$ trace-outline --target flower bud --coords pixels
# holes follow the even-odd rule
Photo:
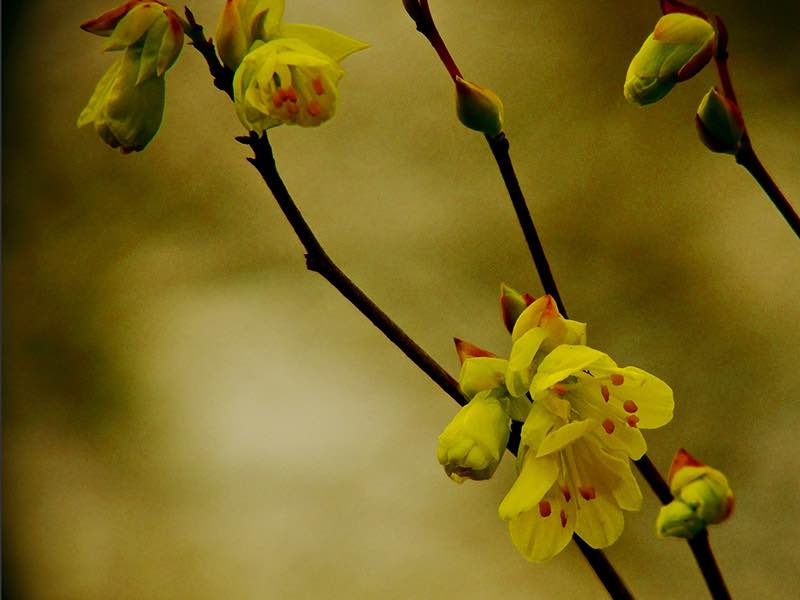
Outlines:
[[[456,76],[455,80],[456,100],[456,109],[459,120],[467,127],[490,136],[497,136],[503,129],[503,105],[501,100],[494,92]]]
[[[216,46],[223,64],[231,70],[236,70],[253,43],[258,40],[265,41],[274,35],[280,23],[284,10],[284,0],[226,0],[226,4],[220,16],[216,32]]]
[[[466,360],[470,358],[483,357],[493,358],[497,355],[481,348],[467,341],[458,338],[454,338],[457,353],[461,364],[463,365]]]
[[[482,480],[490,478],[496,469],[508,443],[510,428],[510,418],[497,395],[493,394],[489,389],[477,394],[467,405],[461,408],[454,418],[446,427],[438,439],[437,459],[444,466],[446,474],[457,483],[462,483],[465,479]]]
[[[235,73],[233,85],[235,106],[240,120],[247,129],[261,133],[272,127],[282,124],[294,124],[306,127],[319,125],[334,116],[338,95],[337,84],[344,72],[332,58],[298,39],[290,38],[281,38],[260,45],[248,53]]]
[[[501,308],[501,315],[508,332],[511,333],[518,318],[523,311],[536,300],[528,293],[521,294],[503,282],[501,286],[500,302]]]
[[[631,103],[645,105],[656,102],[666,95],[676,83],[689,79],[702,69],[710,60],[713,54],[716,36],[714,28],[702,18],[684,13],[672,13],[664,15],[658,22],[652,34],[647,38],[629,66],[624,87],[625,98]]]
[[[731,515],[734,505],[734,496],[726,478],[722,473],[696,460],[686,450],[680,449],[674,459],[670,470],[669,481],[671,491],[675,499],[661,509],[657,521],[657,534],[661,537],[676,537],[691,538],[701,532],[707,525],[721,523]]]
[[[736,154],[741,146],[741,142],[745,129],[744,119],[737,105],[721,94],[716,88],[712,88],[704,97],[698,109],[695,122],[699,136],[704,145],[714,152]]]
[[[131,47],[126,50],[122,57],[115,62],[98,83],[87,105],[79,116],[78,127],[93,123],[99,136],[112,148],[120,147],[123,153],[142,150],[155,135],[159,128],[163,115],[165,96],[165,81],[163,77],[152,77],[138,83],[142,49]]]

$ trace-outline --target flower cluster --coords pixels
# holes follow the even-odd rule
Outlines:
[[[330,119],[335,113],[338,96],[337,85],[344,73],[339,64],[349,54],[367,48],[366,44],[322,27],[298,24],[285,24],[281,22],[284,10],[284,0],[227,0],[219,21],[216,34],[218,51],[225,66],[234,71],[233,89],[237,115],[246,128],[259,133],[281,124],[316,126]]]
[[[93,124],[98,135],[112,148],[120,147],[123,153],[142,150],[156,134],[161,124],[165,100],[165,73],[176,61],[182,49],[184,33],[183,23],[173,9],[160,1],[132,0],[81,25],[86,32],[109,38],[105,50],[123,52],[100,80],[78,120],[78,127]]]
[[[647,449],[640,429],[660,427],[671,421],[674,403],[671,388],[658,378],[635,367],[619,367],[608,355],[586,346],[586,325],[563,318],[550,295],[535,300],[503,286],[501,293],[501,310],[513,340],[509,360],[501,359],[473,345],[456,340],[461,361],[460,386],[470,401],[440,435],[437,456],[449,476],[457,481],[489,478],[495,470],[505,449],[512,420],[523,422],[517,460],[517,479],[498,508],[500,517],[508,522],[513,543],[527,559],[544,562],[561,551],[575,533],[595,549],[611,545],[621,534],[624,525],[622,511],[639,510],[643,496],[632,473],[629,459],[640,459]]]

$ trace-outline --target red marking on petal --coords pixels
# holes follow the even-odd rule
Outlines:
[[[623,404],[623,408],[626,412],[630,413],[634,413],[638,410],[638,406],[635,402],[630,400],[626,400]]]
[[[562,509],[560,512],[560,517],[562,528],[567,526],[567,516],[566,511]]]
[[[615,426],[613,422],[611,419],[607,419],[602,422],[603,427],[607,434],[611,434],[615,431]]]
[[[551,513],[551,504],[547,501],[541,501],[538,506],[539,508],[539,513],[541,517],[548,517]]]
[[[527,306],[530,306],[535,301],[535,297],[531,295],[528,293],[523,293],[522,296]]]
[[[629,415],[626,420],[628,425],[631,427],[636,428],[639,421],[639,417],[635,415]]]
[[[616,386],[621,386],[624,382],[624,376],[621,374],[615,373],[610,376],[611,383]]]
[[[307,112],[312,116],[318,116],[322,111],[322,106],[318,103],[320,102],[312,101],[307,105]]]
[[[602,386],[601,384],[601,394],[605,402],[608,402],[610,396],[608,388],[604,383]]]
[[[320,77],[312,80],[311,84],[313,89],[317,95],[322,95],[325,91],[323,83]]]
[[[551,389],[560,396],[562,396],[562,397],[567,394],[568,390],[566,386],[565,385],[560,383],[557,383],[553,385]]]
[[[579,492],[583,499],[588,501],[596,498],[596,491],[594,487],[590,485],[585,485],[583,486],[579,486]]]
[[[571,499],[571,494],[567,485],[561,485],[560,487],[566,502],[569,502]]]

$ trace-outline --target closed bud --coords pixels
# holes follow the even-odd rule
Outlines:
[[[467,127],[490,136],[497,136],[503,130],[503,105],[501,100],[494,92],[456,76],[455,80],[456,100],[456,109],[459,120]]]
[[[232,70],[236,70],[253,43],[258,40],[265,41],[275,34],[280,23],[284,10],[284,0],[227,0],[218,22],[215,39],[217,50],[224,65]]]
[[[509,333],[511,333],[518,318],[523,311],[536,300],[529,294],[526,293],[522,294],[504,283],[502,283],[500,297],[501,315],[504,323]]]
[[[670,470],[669,483],[674,500],[662,508],[657,519],[657,534],[662,537],[673,537],[692,538],[709,525],[724,522],[731,514],[734,507],[734,496],[726,478],[722,473],[696,460],[686,450],[680,449],[674,459]]]
[[[712,88],[704,97],[698,109],[695,122],[699,136],[704,145],[714,152],[736,154],[741,147],[741,143],[745,128],[744,120],[738,106],[721,94],[716,88]]]
[[[461,483],[466,479],[481,480],[490,478],[496,469],[508,443],[510,428],[510,418],[499,397],[490,390],[479,392],[466,406],[461,408],[455,417],[447,426],[438,438],[437,459],[444,467],[446,474],[456,482]]]
[[[165,81],[163,77],[154,77],[138,82],[142,49],[138,48],[128,48],[103,76],[96,87],[87,105],[79,116],[77,126],[81,127],[91,123],[102,140],[114,149],[118,147],[125,153],[142,150],[156,134],[160,126],[163,114],[165,97]]]
[[[666,95],[678,82],[689,79],[702,69],[711,59],[714,51],[716,35],[714,29],[707,21],[700,17],[682,13],[671,13],[665,15],[658,21],[652,34],[647,38],[629,66],[624,87],[625,98],[631,103],[645,105],[656,102]]]
[[[494,357],[497,356],[493,353],[483,349],[467,341],[458,338],[454,338],[455,347],[461,364],[463,364],[468,358],[485,357]]]

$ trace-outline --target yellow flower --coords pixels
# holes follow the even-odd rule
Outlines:
[[[504,406],[505,402],[501,394],[488,390],[477,393],[468,404],[460,409],[456,416],[447,426],[438,439],[437,459],[443,465],[448,476],[460,484],[466,479],[483,480],[491,477],[498,465],[507,445],[510,431],[510,418]]]
[[[672,390],[664,381],[636,367],[619,367],[608,355],[586,346],[572,345],[561,345],[543,359],[533,379],[530,391],[535,403],[544,407],[567,423],[582,422],[587,424],[587,435],[611,450],[620,451],[633,459],[639,459],[646,452],[646,444],[639,429],[658,428],[672,420],[674,402]]]
[[[528,392],[534,374],[538,365],[546,354],[561,344],[586,344],[586,324],[562,318],[552,296],[546,295],[537,299],[521,312],[514,325],[512,332],[512,347],[506,379],[507,387],[512,396],[522,396]]]
[[[624,96],[631,103],[645,105],[658,101],[670,91],[676,83],[689,79],[702,69],[710,60],[714,51],[716,35],[714,28],[705,20],[697,16],[681,13],[672,13],[663,16],[657,23],[653,32],[645,41],[629,65],[624,86]]]
[[[550,559],[561,551],[575,532],[593,548],[603,548],[615,542],[625,528],[622,510],[632,511],[641,509],[642,494],[630,469],[630,464],[624,454],[605,448],[589,434],[592,424],[588,421],[570,423],[549,411],[543,404],[536,402],[533,406],[522,431],[522,439],[517,463],[519,474],[514,484],[500,505],[499,516],[509,522],[509,531],[515,547],[529,560],[538,562]]]

